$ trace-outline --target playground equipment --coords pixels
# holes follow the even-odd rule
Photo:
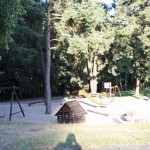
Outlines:
[[[99,102],[92,97],[84,90],[79,90],[78,94],[78,98],[79,97],[82,95],[86,97],[90,100],[95,104],[101,107],[106,107],[107,105],[108,104],[104,104]]]
[[[106,116],[109,116],[109,114],[107,113],[96,111],[97,110],[88,109],[87,111],[98,114]]]
[[[19,114],[17,113],[22,113],[22,114],[25,118],[24,110],[23,110],[17,95],[16,91],[16,87],[14,86],[12,87],[0,87],[0,91],[10,90],[12,94],[11,95],[10,111],[9,117],[9,121],[11,121],[12,115]],[[14,112],[12,112],[13,106],[14,96],[16,96],[17,104],[19,105],[20,111],[12,113]],[[1,116],[1,118],[5,117],[6,116]]]
[[[0,103],[0,118],[4,118],[5,117],[5,105],[3,103],[5,103],[5,91],[4,90],[0,90],[0,99],[1,99],[1,103]],[[3,102],[2,102],[2,99],[3,99]],[[3,98],[2,98],[3,97]]]
[[[30,106],[34,104],[41,103],[45,103],[46,106],[46,100],[40,100],[38,101],[37,101],[29,103],[29,107]]]
[[[116,85],[112,87],[111,84],[111,82],[105,82],[104,85],[105,90],[106,88],[105,92],[110,94],[109,95],[111,98],[112,94],[113,96],[117,96],[116,95],[117,89],[119,93],[122,98],[122,95],[120,91],[118,86]]]

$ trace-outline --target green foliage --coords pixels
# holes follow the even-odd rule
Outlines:
[[[94,59],[96,53],[97,53],[99,58],[98,63],[98,70],[102,70],[106,64],[103,60],[101,60],[106,51],[108,51],[113,40],[114,39],[112,35],[114,31],[110,28],[111,26],[104,9],[103,8],[100,3],[97,3],[97,1],[93,1],[89,0],[88,1],[84,1],[76,2],[72,1],[68,2],[65,8],[66,9],[62,8],[62,18],[59,23],[60,28],[61,26],[60,35],[60,40],[62,40],[64,46],[65,45],[66,52],[74,56],[75,58],[74,66],[82,66],[81,68],[77,67],[77,75],[73,69],[75,75],[77,76],[72,77],[71,82],[76,80],[77,83],[79,83],[80,88],[83,87],[87,87],[87,84],[84,86],[85,82],[82,82],[82,78],[83,76],[83,80],[90,79],[87,75],[87,59],[90,55],[90,60],[92,64]],[[58,6],[62,6],[62,4]]]
[[[32,1],[21,2],[23,8],[25,11],[22,19],[17,18],[13,31],[13,35],[12,33],[11,38],[13,38],[13,43],[9,44],[9,51],[5,51],[1,49],[0,49],[2,57],[2,61],[1,63],[3,73],[1,76],[1,80],[0,85],[3,86],[10,86],[15,85],[19,88],[20,92],[20,95],[23,96],[27,97],[32,95],[34,96],[38,96],[43,95],[43,74],[42,61],[41,52],[44,46],[45,46],[44,41],[44,27],[46,20],[45,10],[43,5],[38,5]]]
[[[95,0],[66,0],[60,1],[53,0],[51,3],[51,61],[51,81],[52,95],[61,95],[67,93],[73,94],[75,92],[80,88],[88,89],[90,77],[87,68],[87,62],[88,58],[93,66],[95,56],[99,56],[96,63],[97,72],[98,90],[99,91],[103,89],[103,82],[112,82],[112,86],[118,84],[123,88],[125,84],[132,85],[131,89],[135,88],[136,72],[137,65],[139,68],[140,77],[142,86],[149,87],[150,75],[150,5],[149,1],[145,0],[132,1],[128,0],[119,0],[115,5],[115,15],[111,18],[109,14],[110,6],[106,6]],[[22,96],[39,96],[43,95],[43,85],[44,83],[43,74],[45,66],[45,59],[46,39],[45,35],[47,18],[46,13],[46,2],[39,0],[0,0],[0,53],[1,57],[0,64],[0,73],[1,77],[0,84],[2,86],[9,86],[14,84],[20,88]]]
[[[0,35],[1,33],[0,40],[0,47],[4,47],[8,49],[8,44],[13,41],[11,34],[12,36],[13,30],[13,29],[15,26],[15,24],[18,18],[22,16],[23,11],[22,7],[20,3],[20,0],[10,0],[12,1],[6,0],[1,0],[0,3]]]
[[[149,47],[147,44],[149,40],[149,32],[144,32],[149,30],[149,16],[147,10],[149,10],[149,6],[147,2],[148,1],[141,1],[143,0],[135,1],[131,2],[130,0],[126,0],[126,1],[119,0],[115,16],[113,22],[116,32],[115,41],[112,46],[113,52],[112,51],[113,57],[114,55],[113,60],[117,67],[117,71],[120,75],[120,76],[124,77],[125,75],[134,76],[132,80],[136,78],[137,72],[137,67],[139,67],[140,76],[141,80],[145,80],[145,77],[148,77],[149,71],[148,67],[149,65]],[[127,7],[128,9],[125,8]]]

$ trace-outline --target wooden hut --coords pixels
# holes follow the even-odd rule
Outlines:
[[[74,101],[69,101],[64,104],[55,115],[56,117],[57,115],[57,119],[58,123],[74,123],[84,121],[85,119],[84,115],[87,114],[87,113],[79,103],[77,100],[72,100]]]

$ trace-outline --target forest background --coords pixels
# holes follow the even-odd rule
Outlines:
[[[130,90],[135,89],[138,95],[139,93],[139,88],[150,88],[150,0],[115,0],[110,6],[95,0],[52,0],[48,1],[36,0],[1,0],[0,3],[0,87],[9,87],[14,85],[18,87],[19,91],[19,95],[21,98],[42,97],[44,96],[44,92],[46,61],[46,53],[47,45],[46,41],[47,35],[47,22],[50,21],[50,56],[51,60],[50,69],[50,76],[52,96],[59,96],[71,94],[75,94],[80,89],[85,89],[92,92],[100,92],[104,90],[104,82],[110,82],[114,85],[118,85],[121,90]],[[50,15],[48,19],[47,15],[47,9],[48,5],[50,9]],[[114,10],[115,14],[109,14],[112,9]]]

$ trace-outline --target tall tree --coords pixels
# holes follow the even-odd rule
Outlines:
[[[118,21],[118,25],[119,23],[122,25],[122,29],[120,31],[120,35],[124,37],[126,40],[125,45],[126,54],[128,54],[131,58],[132,56],[133,66],[135,70],[136,78],[136,92],[137,96],[139,94],[140,82],[143,72],[144,74],[143,70],[147,68],[146,61],[148,61],[148,46],[146,46],[146,42],[141,41],[141,37],[143,37],[143,33],[145,33],[145,29],[149,28],[149,23],[145,22],[146,21],[142,18],[145,17],[146,20],[147,16],[147,15],[144,10],[149,8],[149,2],[146,0],[142,1],[144,0],[133,1],[127,0],[124,1],[120,0],[118,2],[118,8],[116,14]],[[145,36],[148,37],[148,35]]]
[[[65,7],[66,7],[63,14],[62,13],[61,32],[64,39],[65,40],[67,40],[68,44],[68,53],[72,54],[77,58],[78,62],[75,63],[79,64],[83,61],[86,60],[85,68],[87,68],[88,79],[90,80],[90,88],[92,93],[96,93],[97,91],[97,77],[98,71],[102,70],[106,64],[104,63],[106,63],[103,59],[105,52],[109,50],[110,45],[113,41],[113,35],[112,37],[113,30],[111,29],[109,21],[103,8],[97,1],[92,1],[90,0],[86,1],[82,0],[80,1],[70,1],[67,6],[66,4]]]
[[[47,44],[46,51],[46,58],[45,73],[45,88],[46,92],[45,90],[46,105],[46,114],[50,114],[51,112],[51,93],[50,80],[50,76],[51,60],[51,51],[50,47],[51,49],[50,40],[50,35],[51,21],[51,17],[50,13],[51,7],[51,1],[49,0],[47,3],[47,37],[46,46]]]

